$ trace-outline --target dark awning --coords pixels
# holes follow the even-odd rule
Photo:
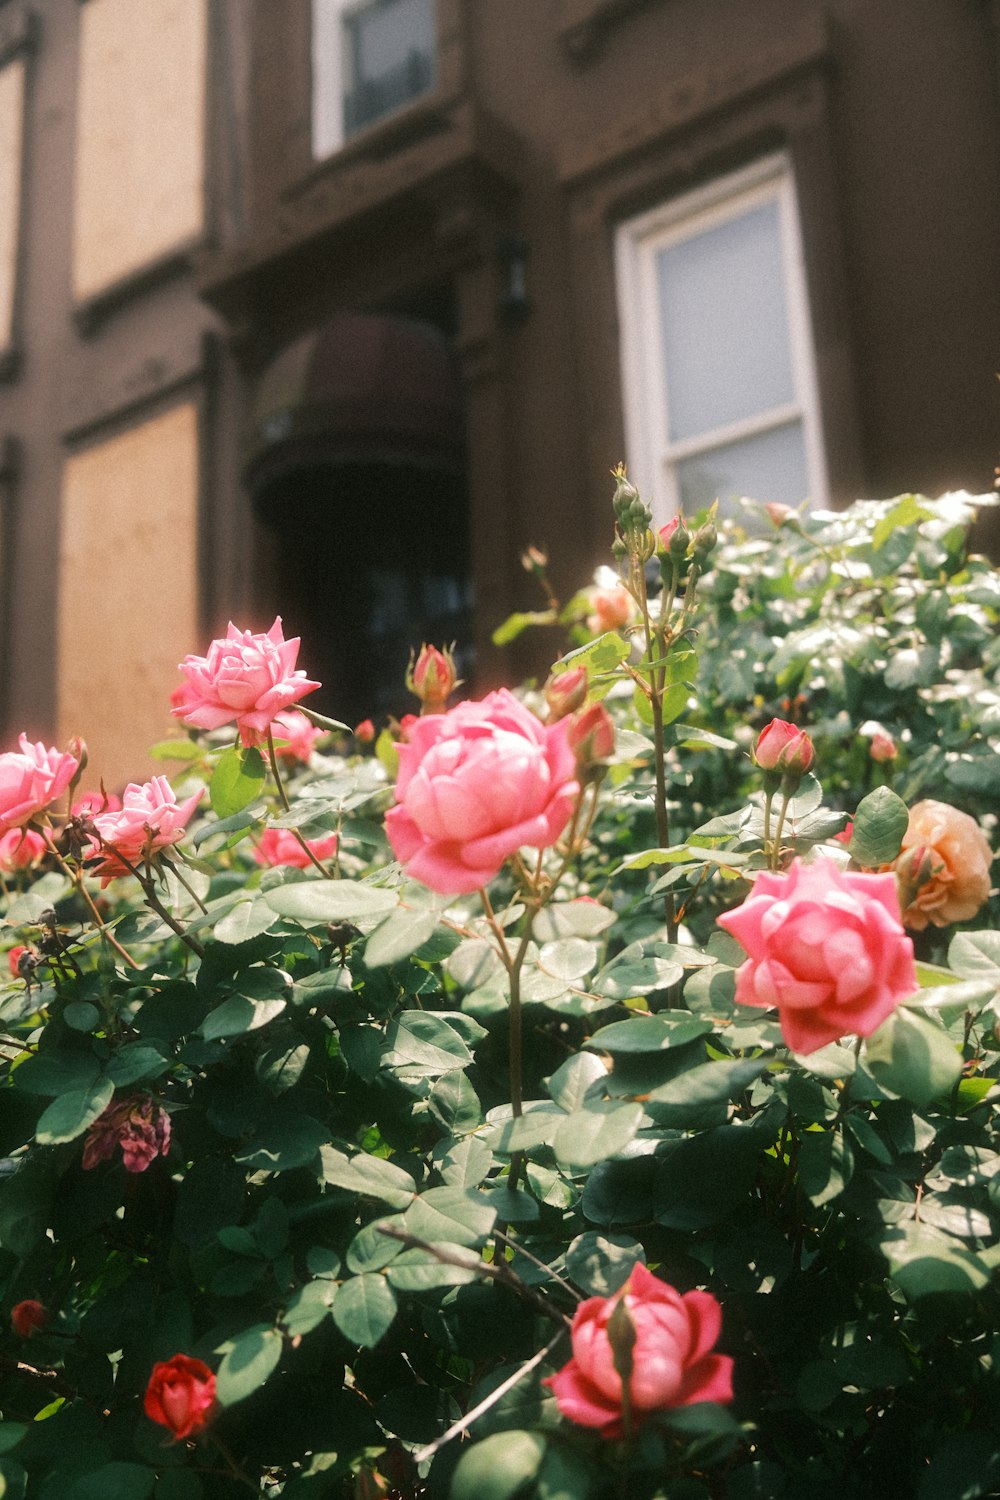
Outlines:
[[[256,502],[275,481],[286,479],[296,470],[324,465],[347,466],[385,464],[452,474],[462,471],[464,452],[462,393],[455,360],[447,338],[433,325],[411,318],[340,311],[319,329],[308,333],[283,349],[265,370],[258,381],[244,478]]]

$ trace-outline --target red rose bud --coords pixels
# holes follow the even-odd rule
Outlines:
[[[585,667],[579,666],[555,675],[550,675],[544,689],[545,700],[549,709],[549,717],[548,722],[553,723],[582,708],[586,700],[588,685],[588,675]]]
[[[756,765],[766,771],[797,772],[801,775],[810,768],[814,759],[814,748],[810,737],[795,725],[776,718],[761,731],[754,748],[753,754]]]
[[[581,768],[586,768],[606,760],[613,755],[615,747],[615,733],[614,724],[607,710],[602,703],[594,703],[575,715],[568,725],[567,740]]]
[[[422,714],[443,712],[448,698],[458,685],[458,680],[452,651],[446,648],[442,651],[435,647],[424,644],[414,664],[412,656],[406,677],[406,687],[423,703]]]
[[[11,1310],[11,1323],[14,1334],[21,1338],[27,1338],[45,1327],[49,1320],[49,1313],[43,1303],[34,1299],[26,1299],[17,1303]]]
[[[870,758],[877,763],[884,763],[894,760],[898,754],[896,744],[892,736],[880,730],[874,733],[870,742]]]
[[[144,1397],[144,1411],[150,1419],[168,1428],[175,1440],[182,1440],[201,1432],[211,1419],[215,1408],[216,1378],[208,1366],[201,1360],[182,1354],[176,1354],[166,1361],[154,1365]]]
[[[358,743],[366,745],[374,742],[375,736],[375,729],[372,719],[365,719],[357,724],[354,730],[354,736]]]

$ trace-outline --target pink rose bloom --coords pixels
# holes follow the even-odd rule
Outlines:
[[[737,974],[736,1001],[765,1009],[777,1006],[784,1040],[791,1049],[806,1055],[848,1033],[867,1037],[887,1019],[901,999],[918,989],[911,942],[902,928],[895,879],[893,875],[842,871],[830,860],[818,859],[809,866],[796,859],[787,874],[760,873],[744,905],[719,917],[719,924],[739,941],[749,956]]]
[[[70,754],[47,748],[41,743],[31,744],[24,733],[19,736],[20,751],[0,754],[0,834],[25,825],[36,814],[50,806],[69,785],[78,768],[79,761]]]
[[[153,1367],[144,1397],[144,1411],[151,1420],[167,1428],[176,1441],[182,1441],[201,1432],[213,1418],[216,1408],[216,1377],[208,1366],[199,1359],[178,1352],[167,1361],[156,1363]]]
[[[974,917],[990,893],[990,868],[994,854],[977,821],[956,807],[928,798],[910,808],[908,827],[903,837],[901,852],[893,866],[903,901],[902,919],[906,927],[920,932],[930,924],[941,927]]]
[[[500,689],[479,702],[463,702],[447,713],[414,720],[399,747],[400,769],[395,791],[397,805],[386,814],[386,831],[393,850],[410,875],[442,895],[475,891],[495,877],[507,858],[524,845],[545,849],[555,843],[567,824],[578,792],[575,757],[567,741],[567,720],[546,727],[506,689]]]
[[[572,1357],[556,1375],[542,1382],[553,1389],[561,1414],[582,1426],[597,1429],[604,1439],[622,1436],[622,1380],[617,1370],[607,1325],[622,1299],[635,1333],[629,1389],[632,1424],[637,1427],[648,1414],[706,1401],[725,1402],[732,1400],[732,1358],[711,1352],[721,1330],[721,1309],[716,1299],[702,1290],[681,1294],[638,1263],[623,1290],[611,1298],[589,1297],[578,1306],[571,1326]]]
[[[103,859],[96,872],[102,876],[102,886],[117,876],[129,873],[125,860],[136,866],[148,861],[160,850],[178,843],[184,835],[185,828],[201,797],[200,788],[179,805],[167,777],[156,776],[143,785],[131,784],[126,788],[121,809],[95,815],[91,821],[101,840]]]
[[[133,1174],[145,1171],[157,1155],[166,1155],[169,1149],[171,1126],[168,1114],[148,1096],[132,1096],[110,1103],[89,1128],[85,1140],[82,1161],[83,1170],[90,1170],[113,1155],[116,1144],[122,1148],[125,1169]]]
[[[253,851],[254,860],[262,866],[291,866],[299,868],[308,868],[312,862],[290,829],[267,828]],[[335,832],[326,837],[305,842],[319,861],[333,856],[337,849],[338,837]]]
[[[622,586],[610,588],[597,588],[590,595],[591,614],[587,617],[587,627],[593,634],[600,634],[619,629],[630,623],[636,612],[635,602],[627,590]]]
[[[176,701],[171,712],[192,727],[211,731],[235,720],[244,746],[259,745],[276,715],[321,685],[306,678],[303,670],[294,668],[300,639],[284,640],[279,616],[266,634],[256,634],[238,629],[230,622],[226,638],[212,640],[207,657],[187,656],[179,669],[187,680],[174,695]]]
[[[300,710],[291,710],[275,715],[272,731],[276,739],[287,741],[287,743],[277,748],[278,755],[287,760],[298,760],[308,765],[316,742],[325,732],[318,728]]]
[[[0,837],[0,871],[8,873],[29,868],[39,863],[45,854],[47,847],[43,836],[31,829],[12,828]]]

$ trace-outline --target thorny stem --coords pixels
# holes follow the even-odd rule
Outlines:
[[[208,1436],[225,1461],[232,1476],[245,1485],[256,1495],[260,1495],[260,1488],[241,1466],[227,1445],[214,1431],[210,1430]]]
[[[267,743],[269,763],[281,804],[286,813],[292,810],[280,775],[271,727],[267,727]],[[304,837],[298,829],[294,828],[290,830],[309,860],[325,879],[333,878],[315,854]]]
[[[103,941],[111,947],[131,967],[138,970],[141,966],[133,957],[118,941],[104,922],[90,894],[86,888],[82,868],[74,867],[67,863],[55,844],[48,827],[43,827],[42,833],[48,847],[63,871],[74,884],[91,913],[92,918]]]
[[[103,845],[112,850],[116,860],[120,861],[137,880],[142,888],[146,904],[153,910],[200,959],[204,959],[204,948],[177,920],[160,899],[156,892],[154,879],[130,861],[119,849],[109,845]]]
[[[507,1286],[538,1312],[559,1324],[561,1330],[569,1326],[569,1318],[549,1303],[541,1293],[526,1283],[504,1261],[488,1263],[472,1252],[465,1255],[454,1249],[447,1249],[412,1234],[388,1222],[378,1224],[379,1232],[404,1244],[408,1247],[422,1250],[441,1263],[459,1268]]]

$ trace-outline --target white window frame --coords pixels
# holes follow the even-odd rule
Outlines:
[[[344,117],[345,92],[347,87],[344,18],[355,11],[363,10],[372,0],[311,0],[311,126],[312,152],[314,159],[321,160],[345,146]]]
[[[794,179],[789,155],[781,151],[619,224],[615,237],[615,261],[627,458],[630,475],[650,504],[659,525],[680,509],[676,466],[682,460],[776,428],[796,419],[802,422],[811,508],[824,508],[829,498],[812,334]],[[677,442],[670,439],[667,379],[660,344],[659,297],[656,274],[656,252],[737,217],[766,202],[777,203],[795,400]]]

